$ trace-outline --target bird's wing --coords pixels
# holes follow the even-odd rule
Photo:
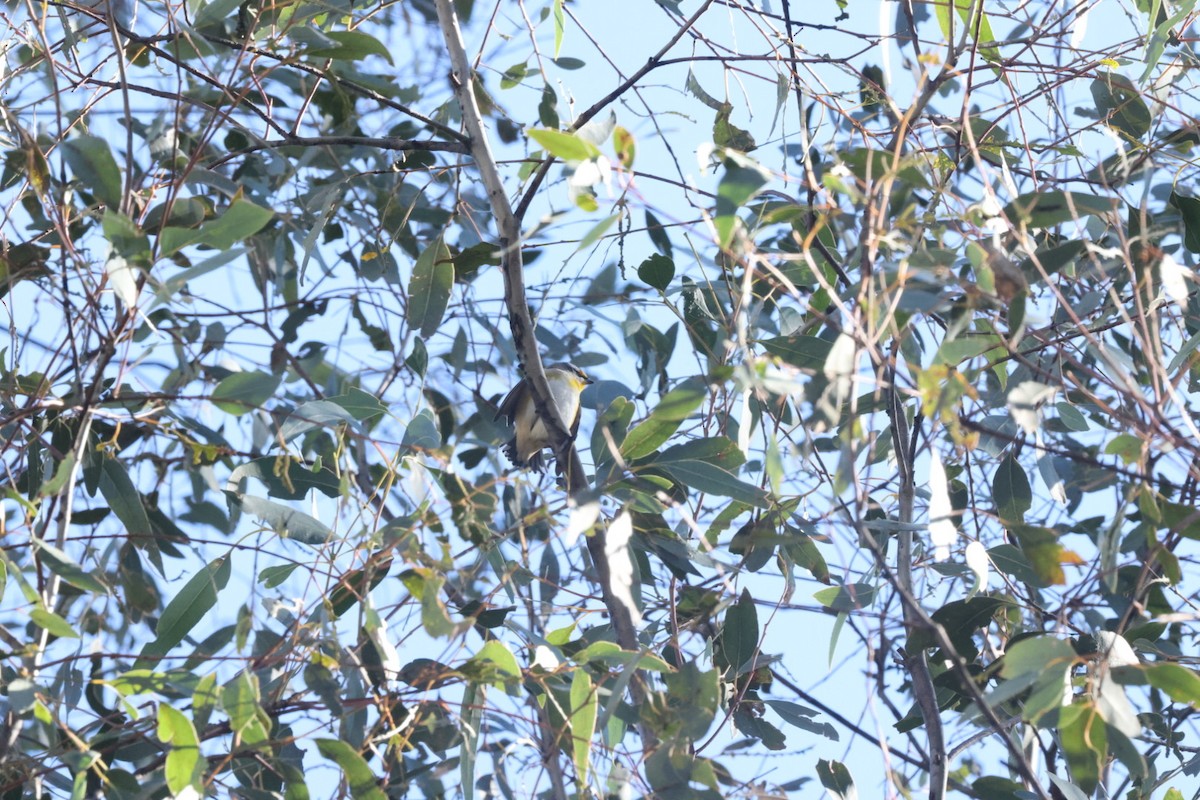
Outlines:
[[[569,427],[569,433],[572,440],[574,440],[577,434],[579,427],[581,418],[582,404],[577,400],[575,404],[575,409],[574,418]]]
[[[504,416],[510,425],[514,423],[518,406],[528,389],[525,381],[521,379],[510,391],[500,403],[495,419]]]

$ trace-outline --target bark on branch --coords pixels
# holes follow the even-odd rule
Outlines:
[[[496,221],[501,251],[501,265],[504,281],[504,297],[515,347],[526,379],[530,386],[537,413],[546,424],[557,444],[554,448],[557,461],[565,477],[570,496],[578,501],[590,491],[582,463],[566,426],[551,401],[544,367],[534,334],[534,323],[529,311],[524,279],[521,246],[521,217],[513,209],[497,167],[473,88],[474,77],[463,43],[460,25],[451,0],[437,0],[438,18],[452,65],[451,79],[469,139],[469,151],[477,166]],[[617,599],[612,591],[604,528],[601,524],[586,541],[605,604],[621,648],[635,652],[639,649],[636,632],[629,609]],[[635,700],[644,692],[642,682],[636,679],[632,684]]]

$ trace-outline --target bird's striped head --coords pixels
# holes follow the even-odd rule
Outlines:
[[[593,380],[580,368],[568,362],[561,362],[550,365],[546,368],[547,373],[554,371],[565,374],[572,383],[573,387],[580,390],[584,387],[593,383]]]

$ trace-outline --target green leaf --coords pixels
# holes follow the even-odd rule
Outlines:
[[[159,234],[160,256],[170,256],[187,246],[198,245],[208,246],[218,250],[229,250],[235,243],[245,240],[262,229],[274,217],[274,212],[239,197],[219,216],[196,228],[166,227]]]
[[[141,497],[129,476],[123,463],[115,458],[103,458],[99,486],[101,493],[134,541],[152,533],[152,528]]]
[[[272,375],[259,371],[233,373],[221,380],[214,389],[210,399],[222,410],[234,416],[239,416],[260,407],[273,396],[281,381],[281,376]]]
[[[185,788],[191,787],[201,793],[204,774],[204,767],[199,748],[199,739],[193,724],[183,713],[164,702],[159,704],[157,716],[157,732],[160,740],[171,745],[166,757],[165,774],[167,785],[173,796],[179,796]]]
[[[1004,678],[1012,679],[1029,674],[1036,674],[1052,671],[1059,675],[1074,663],[1077,658],[1074,648],[1065,640],[1050,635],[1040,635],[1026,638],[1012,644],[1007,649],[1002,662],[1001,673]]]
[[[738,601],[727,610],[720,635],[720,659],[731,670],[726,675],[726,681],[748,669],[752,669],[758,649],[760,633],[756,605],[753,597],[747,589],[743,589]]]
[[[832,349],[832,342],[814,336],[804,335],[794,335],[777,337],[759,342],[767,352],[798,368],[819,372],[823,370]]]
[[[1053,191],[1028,193],[1020,196],[1006,206],[1004,212],[1012,221],[1034,228],[1047,228],[1082,218],[1089,215],[1106,215],[1116,210],[1118,201],[1101,195],[1072,192]]]
[[[380,788],[376,777],[363,757],[344,741],[332,739],[317,739],[315,742],[321,755],[335,762],[343,770],[350,792],[350,796],[356,800],[387,800],[387,796]]]
[[[733,719],[735,726],[739,731],[757,739],[769,750],[782,750],[786,748],[786,738],[780,729],[751,709],[750,704],[739,704],[734,711]]]
[[[833,611],[841,613],[853,611],[869,607],[873,602],[877,592],[876,588],[871,584],[859,582],[824,588],[813,594],[814,599],[823,606]]]
[[[580,786],[586,785],[590,761],[590,755],[598,714],[597,694],[592,681],[585,668],[579,668],[574,671],[570,689],[570,699],[571,713],[569,722],[576,775]]]
[[[359,30],[324,30],[319,32],[322,40],[330,40],[332,44],[324,41],[305,48],[297,55],[312,58],[325,58],[355,61],[374,55],[382,56],[390,65],[394,63],[390,49],[377,38]],[[298,30],[310,30],[302,28]]]
[[[1086,417],[1072,405],[1066,402],[1058,402],[1055,407],[1058,413],[1058,418],[1067,429],[1074,432],[1080,432],[1089,430],[1089,425]]]
[[[280,428],[279,437],[284,442],[289,442],[308,431],[322,427],[336,428],[340,425],[346,425],[354,430],[359,428],[358,421],[346,408],[332,400],[316,400],[303,403],[290,413]],[[271,460],[272,472],[280,465]]]
[[[1032,504],[1032,492],[1026,472],[1010,453],[1001,462],[993,478],[993,499],[1001,520],[1018,523],[1024,521],[1024,516]]]
[[[729,472],[715,465],[695,460],[681,460],[664,463],[658,466],[676,480],[685,485],[702,492],[735,499],[756,507],[765,508],[770,506],[768,493],[761,488],[742,481]]]
[[[242,247],[236,247],[213,255],[198,264],[172,276],[162,281],[157,290],[154,299],[146,309],[147,313],[151,310],[168,302],[184,288],[188,283],[220,268],[244,255],[246,249]]]
[[[415,263],[409,289],[409,303],[407,311],[407,322],[426,340],[437,332],[448,306],[454,281],[454,266],[450,253],[440,235],[426,247]]]
[[[89,135],[81,135],[63,142],[62,151],[67,164],[78,179],[91,189],[97,200],[114,210],[119,207],[122,196],[122,181],[121,172],[106,139]]]
[[[717,436],[688,440],[664,449],[654,456],[653,463],[662,464],[673,461],[698,460],[708,462],[729,470],[737,470],[744,462],[745,458],[735,442],[724,436]]]
[[[1152,121],[1150,109],[1136,87],[1129,79],[1117,74],[1105,72],[1092,81],[1090,89],[1100,114],[1107,124],[1131,139],[1138,140],[1149,131]]]
[[[631,430],[626,436],[620,448],[622,456],[627,460],[634,460],[651,454],[676,431],[681,423],[697,409],[708,395],[707,381],[697,378],[687,380],[663,396],[648,418]]]
[[[55,637],[77,639],[81,638],[69,622],[62,617],[44,608],[36,608],[29,613],[31,621]]]
[[[983,13],[983,3],[972,0],[952,0],[963,25],[967,27],[969,36],[981,45],[978,49],[980,54],[988,61],[994,63],[1000,60],[1000,54],[996,46],[982,46],[984,43],[997,42],[987,15]],[[948,2],[935,4],[935,12],[944,36],[956,44],[961,34],[962,28],[953,25]]]
[[[583,251],[588,250],[624,215],[624,210],[620,210],[607,216],[592,227],[580,240],[576,246],[576,251]]]
[[[857,800],[857,791],[851,775],[845,765],[840,762],[821,759],[817,765],[817,775],[822,785],[833,800]]]
[[[613,129],[612,143],[619,162],[625,169],[632,169],[636,156],[636,140],[633,134],[625,128],[618,125]]]
[[[214,0],[203,4],[198,10],[193,24],[196,28],[220,22],[241,5],[240,0]]]
[[[542,128],[530,128],[527,132],[530,137],[539,144],[542,148],[556,157],[568,163],[585,161],[600,155],[600,150],[593,144],[572,133]]]
[[[355,387],[347,387],[345,393],[327,398],[330,402],[334,402],[346,410],[356,419],[362,422],[385,415],[389,409],[376,396]]]
[[[645,221],[647,233],[652,243],[659,253],[669,258],[673,255],[673,249],[668,235],[665,228],[659,219],[649,210],[649,209],[645,209]]]
[[[718,234],[718,242],[723,247],[728,247],[732,242],[738,221],[736,214],[739,208],[756,195],[767,182],[767,177],[762,170],[747,160],[745,164],[737,163],[727,160],[725,172],[718,186],[714,224]]]
[[[500,674],[512,680],[519,680],[522,675],[521,667],[515,656],[505,644],[496,638],[485,643],[474,656],[468,660],[468,664],[474,663],[487,662],[495,666]]]
[[[1028,560],[1018,547],[1010,544],[1002,544],[988,550],[988,557],[997,569],[1021,582],[1040,584],[1040,579]]]
[[[1080,240],[1072,240],[1062,244],[1040,249],[1035,252],[1036,260],[1036,265],[1033,257],[1025,257],[1019,266],[1022,274],[1029,275],[1037,274],[1040,278],[1040,271],[1044,270],[1048,276],[1059,272],[1076,261],[1087,252],[1087,242]]]
[[[227,585],[231,572],[231,559],[226,555],[215,560],[191,577],[183,587],[167,605],[158,621],[155,639],[144,646],[135,664],[135,668],[148,668],[182,641],[216,603],[218,594]]]
[[[1184,229],[1184,244],[1188,251],[1195,253],[1200,253],[1200,198],[1183,195],[1173,191],[1169,199],[1169,203],[1179,210]]]
[[[519,85],[529,73],[528,64],[524,61],[513,64],[502,73],[500,83],[501,89],[510,89]]]
[[[1064,707],[1060,712],[1058,730],[1060,739],[1070,770],[1071,779],[1087,796],[1091,796],[1099,784],[1103,767],[1107,759],[1107,728],[1102,717],[1089,701]]]
[[[1119,434],[1108,443],[1105,448],[1105,454],[1119,456],[1124,464],[1128,465],[1138,463],[1142,458],[1146,443],[1141,437],[1131,434]]]
[[[978,654],[975,638],[976,632],[990,624],[997,610],[1005,606],[1004,602],[998,598],[977,596],[970,599],[953,601],[943,606],[932,614],[933,621],[942,627],[955,648],[961,656],[969,661],[973,660]],[[937,646],[937,641],[932,631],[926,628],[919,628],[910,635],[907,647],[908,652]]]
[[[316,490],[331,498],[339,497],[341,493],[340,479],[331,469],[323,466],[317,469],[309,468],[293,456],[267,456],[238,466],[229,474],[228,482],[237,487],[243,479],[256,478],[267,488],[269,496],[292,500],[303,500],[310,490]],[[335,403],[331,406],[341,409]]]
[[[731,119],[733,108],[732,104],[724,103],[716,112],[713,128],[713,141],[718,147],[727,148],[744,153],[752,152],[757,147],[755,139],[751,133],[732,124]]]
[[[1188,704],[1194,707],[1200,707],[1200,676],[1196,672],[1178,664],[1170,663],[1160,663],[1144,666],[1144,672],[1149,683],[1156,688],[1167,693],[1173,701]]]
[[[427,633],[434,637],[450,636],[458,629],[452,620],[441,598],[442,587],[445,583],[445,577],[427,568],[407,570],[400,574],[401,580],[412,595],[421,601],[421,621]]]
[[[324,524],[312,516],[288,506],[251,495],[240,495],[228,491],[226,495],[245,511],[259,518],[277,532],[303,544],[318,546],[328,543],[333,537],[333,532]]]
[[[429,361],[428,352],[424,340],[419,337],[414,337],[413,342],[412,349],[404,364],[419,377],[423,379],[425,376]]]
[[[820,735],[833,741],[840,741],[840,737],[832,724],[815,722],[811,718],[817,716],[820,712],[793,702],[781,700],[765,700],[766,704],[776,712],[780,717],[793,726],[806,731]]]
[[[538,121],[546,128],[557,129],[561,123],[557,108],[558,100],[554,89],[549,85],[545,85],[538,106]]]
[[[700,740],[708,731],[715,717],[719,702],[719,675],[716,669],[701,671],[694,660],[687,660],[676,671],[669,671],[661,676],[667,690],[668,702],[673,713],[673,722],[678,725],[679,734],[683,739],[693,742]]]
[[[101,225],[105,237],[112,246],[114,253],[133,263],[148,267],[150,260],[150,249],[149,239],[133,220],[110,207],[105,210]]]
[[[243,670],[227,683],[221,690],[221,705],[229,717],[231,731],[238,735],[242,743],[253,746],[266,742],[269,737],[269,720],[261,705],[261,694],[256,676]]]
[[[984,335],[970,335],[943,342],[937,353],[936,362],[955,367],[963,362],[979,356],[1003,344],[1003,338],[993,333]]]
[[[685,84],[686,90],[708,107],[715,111],[720,111],[725,104],[716,99],[705,91],[696,78],[693,72],[689,69]]]
[[[429,450],[439,448],[443,442],[440,434],[432,412],[428,409],[422,409],[414,417],[406,427],[401,444],[404,447]]]
[[[41,554],[41,563],[71,585],[83,591],[108,594],[107,587],[64,552],[35,536],[32,541]]]
[[[554,52],[553,57],[556,61],[560,55],[564,36],[565,24],[565,16],[563,8],[563,0],[553,0],[552,10],[552,14],[554,26]]]
[[[1144,60],[1147,66],[1138,80],[1144,83],[1153,73],[1158,64],[1167,45],[1175,35],[1175,28],[1191,14],[1196,4],[1196,0],[1182,0],[1175,4],[1176,10],[1175,14],[1167,18],[1165,13],[1161,13],[1161,8],[1156,1],[1154,7],[1160,9],[1160,13],[1158,17],[1151,16],[1149,22],[1154,28],[1152,35],[1148,38]]]
[[[461,728],[463,740],[460,749],[460,778],[462,787],[474,787],[476,766],[478,753],[478,743],[483,713],[483,689],[475,683],[469,683],[463,691],[462,704],[462,721]]]
[[[668,287],[675,274],[675,263],[670,257],[655,253],[646,258],[638,268],[638,276],[645,284],[664,292]]]
[[[330,606],[335,617],[340,617],[369,594],[387,576],[393,561],[388,558],[378,563],[372,563],[343,574],[328,596]]]
[[[257,579],[264,587],[269,589],[276,588],[284,582],[301,564],[296,563],[263,568],[258,574]]]
[[[1062,585],[1065,581],[1065,574],[1061,564],[1065,562],[1079,562],[1079,557],[1063,548],[1055,531],[1041,527],[1012,522],[1007,522],[1007,528],[1020,545],[1021,551],[1037,576],[1034,583],[1039,586]]]

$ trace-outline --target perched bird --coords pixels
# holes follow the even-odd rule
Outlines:
[[[503,447],[506,455],[516,467],[528,467],[541,473],[545,468],[542,451],[553,444],[548,428],[538,415],[527,379],[521,379],[502,401],[498,409],[497,418],[503,416],[514,428],[514,437]],[[584,387],[593,382],[581,368],[569,363],[557,363],[546,368],[545,372],[551,396],[550,400],[567,427],[570,437],[574,438],[578,430],[581,413],[580,397]]]

